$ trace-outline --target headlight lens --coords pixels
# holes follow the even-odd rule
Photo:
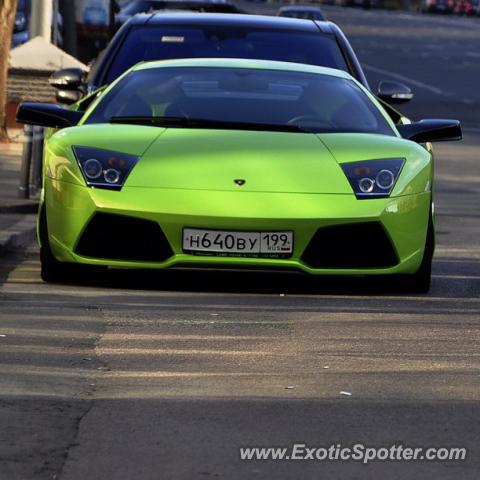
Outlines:
[[[377,174],[376,178],[376,182],[377,186],[383,190],[390,190],[393,185],[395,181],[395,175],[392,171],[387,169],[383,169]]]
[[[340,164],[350,183],[355,194],[358,199],[377,198],[384,198],[389,196],[397,180],[405,162],[404,158],[396,158],[392,159],[382,159]]]
[[[119,189],[124,185],[126,179],[138,160],[138,157],[122,153],[94,148],[74,146],[73,151],[86,181],[87,185],[100,188]]]
[[[98,160],[94,158],[90,158],[85,162],[83,166],[85,175],[90,179],[95,179],[99,177],[102,173],[103,169],[102,165]]]

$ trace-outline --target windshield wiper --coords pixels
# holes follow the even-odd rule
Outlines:
[[[273,124],[249,122],[226,121],[220,120],[200,119],[177,116],[154,117],[142,116],[119,116],[110,118],[110,123],[116,123],[133,124],[157,126],[193,128],[220,129],[263,131],[301,132],[306,133],[311,133],[311,131],[298,125],[278,124]]]
[[[110,118],[109,123],[130,124],[147,125],[156,126],[185,126],[186,117],[170,117],[166,116],[162,117],[148,116],[115,116]]]

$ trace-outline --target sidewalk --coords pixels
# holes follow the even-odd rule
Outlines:
[[[0,143],[0,255],[10,250],[23,247],[34,241],[36,224],[36,211],[38,207],[38,200],[26,200],[18,198],[19,173],[20,173],[23,144],[20,140],[9,144],[4,143]],[[12,137],[15,137],[15,133],[11,132]]]

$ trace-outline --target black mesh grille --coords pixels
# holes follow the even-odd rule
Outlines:
[[[327,268],[350,269],[373,268],[391,267],[398,263],[398,258],[389,238],[381,224],[374,222],[368,223],[359,223],[336,226],[323,227],[316,232],[302,255],[302,260],[308,265],[314,268]]]
[[[97,258],[136,261],[163,261],[172,256],[173,252],[159,225],[155,222],[126,216],[101,213],[97,213],[90,221],[82,235],[75,250],[78,255]]]

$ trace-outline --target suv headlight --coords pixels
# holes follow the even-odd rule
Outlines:
[[[75,156],[88,186],[102,188],[119,190],[124,184],[129,174],[138,161],[138,157],[122,153],[95,148],[74,146],[73,149]]]
[[[384,198],[388,197],[393,189],[405,162],[403,158],[372,160],[340,164],[350,183],[355,194],[358,199],[379,198]]]

